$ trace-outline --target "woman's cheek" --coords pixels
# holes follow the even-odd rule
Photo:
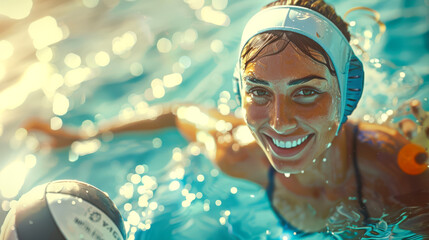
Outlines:
[[[248,97],[245,102],[243,106],[244,112],[244,117],[249,127],[254,128],[262,124],[266,119],[269,116],[268,111],[269,111],[267,107],[256,104]]]
[[[323,94],[316,100],[314,104],[309,105],[305,106],[304,104],[302,111],[300,111],[301,113],[301,117],[305,119],[309,122],[314,124],[319,125],[322,123],[326,123],[328,122],[335,121],[335,111],[334,106],[332,103],[332,97],[326,94]]]

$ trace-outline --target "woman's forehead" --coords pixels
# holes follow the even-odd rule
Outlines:
[[[290,42],[282,51],[278,52],[279,48],[278,43],[273,43],[265,47],[259,54],[261,56],[248,64],[245,70],[245,75],[251,75],[255,77],[270,80],[281,79],[289,77],[299,77],[299,76],[312,74],[317,75],[326,76],[326,74],[330,74],[327,66],[316,61],[296,47],[293,43]],[[323,56],[319,53],[313,50],[315,54],[312,56],[319,60],[323,60]]]

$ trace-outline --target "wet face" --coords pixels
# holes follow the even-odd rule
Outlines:
[[[315,61],[303,53],[291,43],[282,51],[274,55],[269,54],[277,51],[277,43],[272,43],[259,53],[263,56],[248,64],[241,79],[242,87],[241,92],[245,120],[260,146],[264,151],[272,165],[277,171],[285,173],[296,173],[311,167],[315,158],[319,159],[326,151],[335,136],[339,121],[340,94],[336,77],[330,74],[329,69],[324,65]],[[318,58],[323,59],[319,53],[314,55]]]

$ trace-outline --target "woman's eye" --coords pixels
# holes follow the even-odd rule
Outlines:
[[[247,91],[251,100],[255,103],[260,105],[264,105],[268,103],[270,100],[270,92],[262,88],[252,88]]]
[[[296,102],[304,104],[309,104],[315,102],[318,98],[320,95],[322,93],[314,89],[300,89],[294,96],[293,98]]]
[[[297,95],[300,96],[313,96],[317,94],[318,94],[320,93],[316,91],[311,89],[302,89],[298,91]]]
[[[255,90],[251,90],[250,93],[251,94],[254,96],[259,97],[265,96],[269,94],[268,93],[266,90],[258,89],[253,89]]]

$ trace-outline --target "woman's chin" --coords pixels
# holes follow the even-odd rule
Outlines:
[[[276,168],[277,172],[278,172],[282,174],[288,175],[293,174],[298,174],[302,172],[302,170],[290,169],[283,169],[277,170]]]
[[[308,161],[305,160],[307,159],[300,159],[299,161],[295,161],[293,162],[281,160],[273,159],[271,158],[270,160],[271,164],[276,171],[280,173],[287,174],[295,174],[302,173],[303,170],[306,169],[307,164],[308,166]]]

